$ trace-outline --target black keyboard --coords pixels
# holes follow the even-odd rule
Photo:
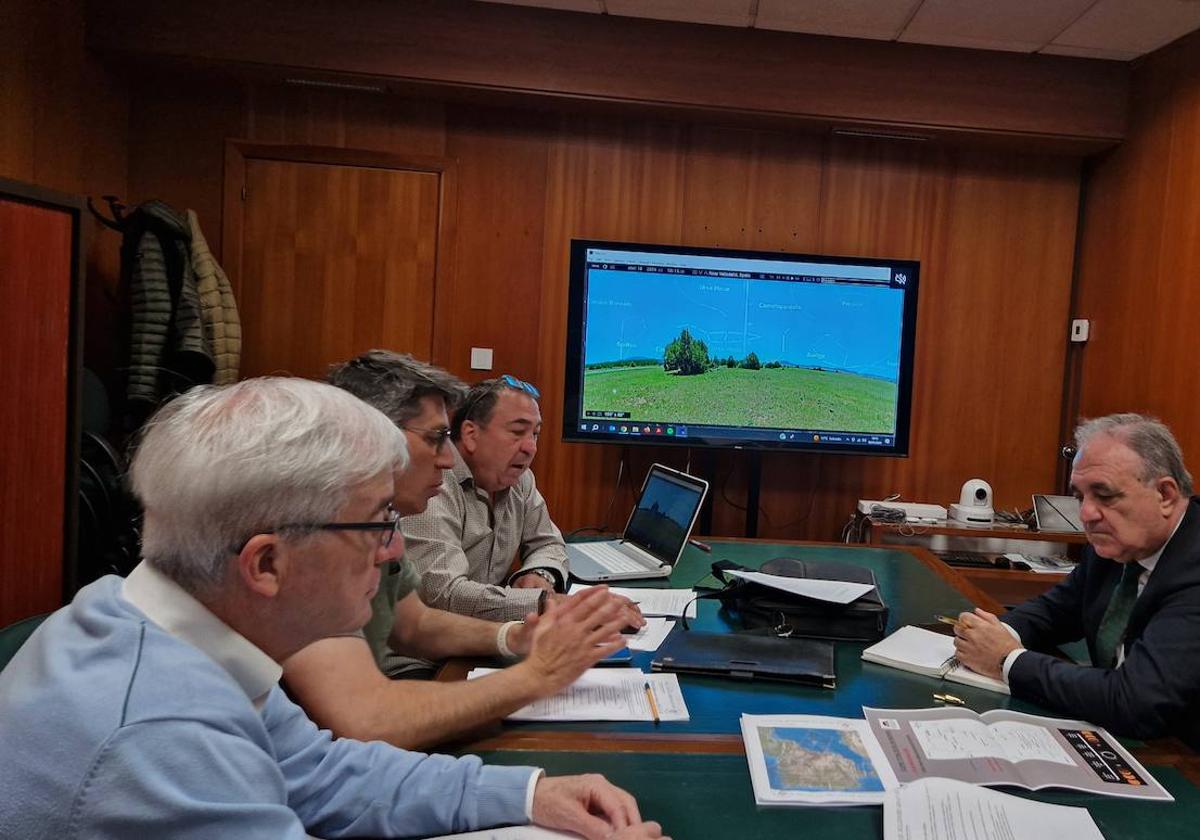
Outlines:
[[[1009,568],[1011,564],[1009,560],[1001,555],[987,553],[964,551],[948,551],[944,552],[935,552],[940,559],[949,565],[957,567],[984,568]]]

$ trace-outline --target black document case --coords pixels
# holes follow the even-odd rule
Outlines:
[[[711,633],[677,630],[663,644],[651,664],[652,670],[720,676],[747,680],[760,679],[786,681],[828,688],[836,687],[833,644],[826,641],[756,635]]]

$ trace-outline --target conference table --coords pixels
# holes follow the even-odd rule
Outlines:
[[[997,707],[1050,716],[1048,710],[1008,696],[955,683],[948,690],[937,680],[860,660],[865,643],[837,642],[835,651],[837,689],[679,674],[679,682],[691,716],[687,722],[506,722],[454,746],[454,752],[479,754],[489,763],[537,765],[552,773],[598,772],[635,794],[646,818],[659,820],[674,838],[781,838],[795,835],[882,838],[882,810],[877,807],[839,808],[763,808],[755,805],[740,732],[741,714],[807,714],[862,718],[862,707],[919,708],[937,705],[932,693],[949,690],[977,712]],[[711,541],[711,554],[689,545],[669,579],[627,582],[621,586],[687,588],[720,585],[709,573],[714,560],[728,560],[752,569],[777,556],[855,563],[872,569],[885,603],[889,606],[888,633],[906,624],[929,624],[937,614],[953,614],[977,606],[1001,613],[1002,606],[923,548],[745,540]],[[1035,799],[1087,807],[1107,838],[1191,837],[1200,818],[1200,758],[1175,738],[1147,743],[1121,739],[1176,799],[1176,803],[1141,803],[1067,791],[1021,794]],[[734,632],[743,628],[714,600],[701,600],[688,626],[699,631]],[[442,670],[441,679],[462,679],[471,663],[455,661]],[[648,672],[654,652],[634,652],[632,665]]]

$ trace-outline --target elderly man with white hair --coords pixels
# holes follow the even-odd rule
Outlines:
[[[597,776],[547,778],[534,768],[483,766],[477,758],[414,754],[377,742],[338,740],[316,727],[277,685],[282,660],[321,637],[358,630],[368,619],[381,568],[402,550],[393,501],[393,472],[406,462],[404,434],[379,411],[331,386],[295,379],[258,379],[222,388],[200,387],[172,401],[151,421],[132,465],[132,484],[145,509],[143,561],[126,580],[107,576],[80,591],[72,603],[47,619],[0,676],[0,836],[30,838],[281,838],[420,835],[532,822],[590,837],[659,837],[657,824],[642,822],[633,798]],[[587,643],[620,647],[601,627]]]

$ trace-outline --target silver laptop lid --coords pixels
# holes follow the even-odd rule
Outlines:
[[[648,472],[624,532],[623,539],[655,557],[663,563],[673,565],[682,553],[697,518],[708,487],[707,481],[654,463]]]
[[[1052,532],[1080,532],[1084,531],[1080,516],[1080,502],[1074,496],[1047,495],[1033,494],[1035,520],[1038,530]]]

